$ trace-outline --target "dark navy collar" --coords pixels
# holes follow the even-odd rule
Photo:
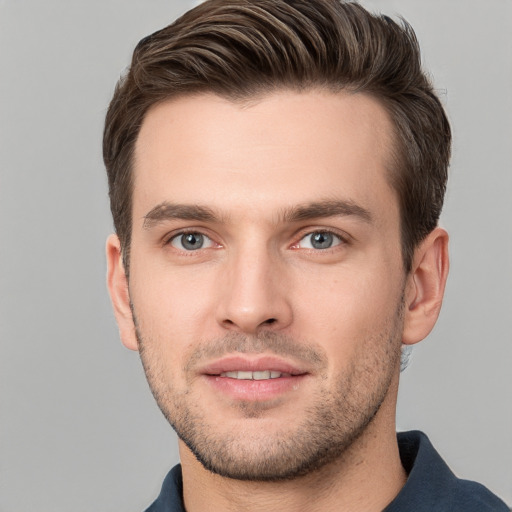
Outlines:
[[[386,507],[383,512],[509,512],[511,511],[502,501],[483,486],[474,482],[458,479],[451,471],[432,445],[426,435],[418,431],[412,431],[397,434],[402,464],[409,476],[407,482],[393,502]],[[160,495],[154,503],[145,512],[185,512],[183,501],[183,488],[181,466],[177,465],[168,474],[164,481]]]
[[[145,511],[147,512],[185,512],[183,501],[183,486],[181,465],[179,464],[171,468],[164,481],[159,495],[155,502]]]
[[[452,472],[438,453],[424,433],[417,431],[410,431],[397,434],[402,464],[408,474],[407,482],[392,503],[385,508],[383,512],[400,512],[405,511],[430,512],[510,512],[509,508],[501,500],[480,484],[470,481],[458,479]]]

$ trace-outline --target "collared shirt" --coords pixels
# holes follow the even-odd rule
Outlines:
[[[483,486],[475,482],[458,479],[451,471],[432,445],[426,435],[418,431],[412,431],[397,434],[402,464],[408,474],[407,482],[394,500],[382,512],[511,512],[505,503]],[[168,474],[164,481],[160,495],[154,503],[145,512],[185,512],[183,501],[183,488],[181,466],[177,465]]]

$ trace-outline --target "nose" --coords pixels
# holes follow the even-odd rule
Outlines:
[[[241,332],[247,334],[254,334],[263,329],[282,330],[291,324],[293,316],[291,304],[287,291],[289,289],[284,268],[278,257],[265,250],[253,250],[241,251],[229,259],[220,279],[219,288],[219,301],[217,311],[217,320],[224,329]]]

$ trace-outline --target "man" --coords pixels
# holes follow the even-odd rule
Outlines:
[[[104,150],[116,233],[107,240],[108,284],[123,343],[138,352],[157,403],[178,434],[181,464],[171,471],[150,511],[179,510],[388,511],[506,511],[506,505],[479,484],[456,479],[421,432],[395,434],[395,414],[402,348],[421,341],[433,328],[440,310],[448,269],[448,235],[437,224],[444,198],[451,137],[447,118],[420,66],[419,50],[412,28],[369,13],[357,4],[330,0],[212,0],[199,5],[170,26],[142,40],[136,48],[129,73],[119,82],[106,119]]]

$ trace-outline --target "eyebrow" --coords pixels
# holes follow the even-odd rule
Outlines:
[[[319,218],[323,218],[339,216],[351,216],[359,218],[367,223],[371,223],[373,219],[371,214],[368,210],[357,204],[351,201],[345,200],[324,200],[326,201],[313,202],[284,209],[279,217],[285,222],[292,223]],[[211,208],[205,206],[180,204],[171,203],[166,201],[154,207],[144,216],[143,229],[148,230],[162,222],[175,219],[206,222],[219,222],[219,218]]]
[[[212,209],[204,206],[177,204],[167,202],[163,202],[150,210],[144,217],[143,228],[146,229],[150,229],[160,223],[170,220],[176,219],[209,222],[213,222],[218,220]]]
[[[295,206],[284,211],[283,217],[286,222],[296,222],[318,218],[323,218],[339,216],[353,216],[359,218],[367,223],[372,223],[373,219],[369,210],[349,200],[326,200],[324,201],[314,202],[303,205]]]

